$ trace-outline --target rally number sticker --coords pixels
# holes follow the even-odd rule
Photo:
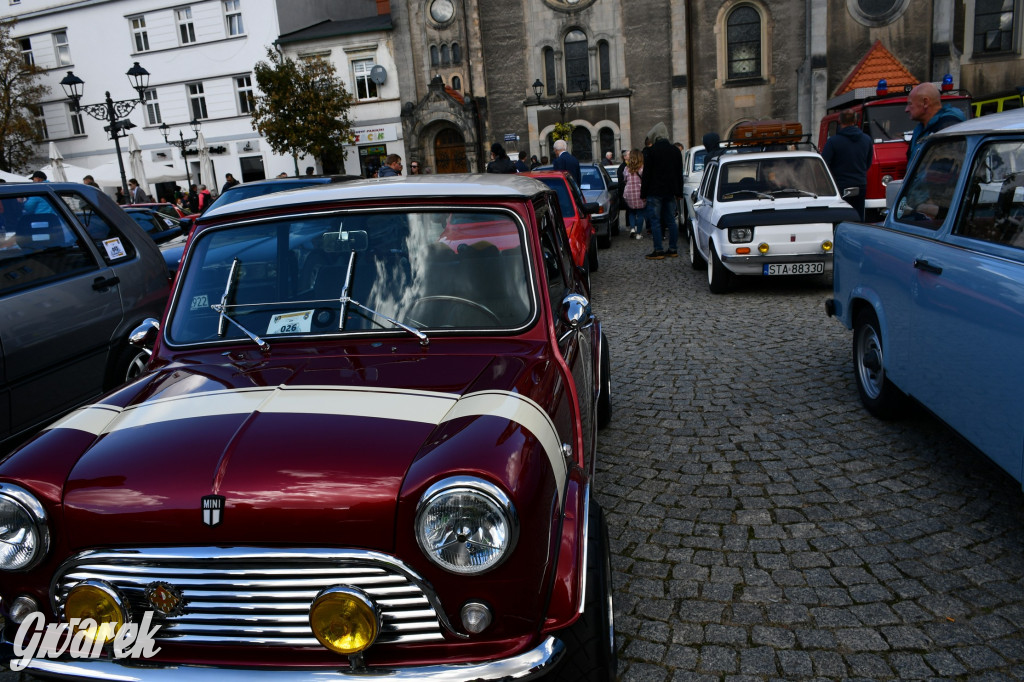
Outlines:
[[[314,310],[309,310],[272,315],[266,334],[267,335],[301,333],[307,333],[310,331],[312,318]]]
[[[114,238],[107,239],[102,242],[109,260],[115,260],[127,256],[127,253],[120,239],[116,237]]]

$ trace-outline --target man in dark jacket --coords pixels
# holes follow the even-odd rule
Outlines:
[[[923,145],[924,141],[929,135],[966,119],[964,113],[947,104],[943,104],[941,98],[939,90],[933,83],[925,82],[914,87],[908,97],[905,112],[909,114],[911,119],[918,122],[913,132],[907,154],[908,162],[910,162]]]
[[[491,157],[491,161],[487,164],[486,173],[513,174],[517,172],[515,165],[510,159],[500,143],[492,144],[490,153]]]
[[[646,198],[646,211],[654,242],[654,250],[645,257],[651,260],[659,260],[668,257],[677,257],[678,227],[675,217],[676,199],[683,197],[682,168],[682,155],[678,149],[669,142],[667,126],[660,122],[648,133],[648,140],[652,141],[652,145],[646,149],[643,174],[641,180],[641,197]],[[669,249],[663,250],[662,231],[664,227],[668,227],[669,239]]]
[[[568,145],[565,139],[559,139],[554,142],[553,147],[553,152],[555,156],[552,164],[553,169],[567,171],[572,175],[578,185],[582,185],[581,172],[579,162],[568,150]]]
[[[864,205],[867,188],[867,173],[872,161],[873,145],[871,138],[856,125],[856,113],[852,110],[848,109],[840,112],[839,118],[840,130],[827,141],[821,154],[844,198],[858,213],[861,220],[865,219]]]

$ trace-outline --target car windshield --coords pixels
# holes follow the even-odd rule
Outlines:
[[[575,207],[569,192],[568,185],[562,178],[548,177],[540,177],[539,180],[555,191],[558,197],[560,208],[563,218],[575,217],[576,213]]]
[[[698,172],[703,171],[705,164],[706,150],[699,150],[693,153],[693,171]]]
[[[778,157],[759,159],[744,159],[722,164],[718,193],[718,201],[748,201],[752,199],[771,200],[798,197],[812,197],[837,194],[836,189],[820,157],[808,156],[795,156],[790,158]]]
[[[606,188],[604,180],[599,169],[595,166],[581,166],[581,190],[603,190]]]
[[[912,133],[917,124],[905,110],[906,102],[899,102],[890,104],[881,104],[864,107],[864,129],[875,141],[899,140],[903,142],[905,133]],[[968,118],[970,114],[970,100],[966,99],[943,100],[943,105],[948,104],[960,111]]]
[[[278,337],[324,335],[354,332],[414,334],[439,330],[465,330],[469,333],[522,328],[531,320],[534,308],[521,223],[509,213],[493,211],[435,212],[406,211],[343,213],[293,218],[201,231],[184,266],[181,287],[171,311],[167,338],[174,345],[258,337],[271,344]]]
[[[148,212],[130,211],[129,215],[146,233],[151,235],[155,234],[158,230],[158,227]],[[159,229],[167,229],[162,226],[161,225]]]

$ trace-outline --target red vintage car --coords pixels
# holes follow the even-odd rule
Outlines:
[[[134,341],[153,348],[148,369],[138,380],[59,420],[0,464],[0,590],[9,645],[35,620],[72,623],[92,656],[26,657],[29,673],[73,679],[164,679],[175,672],[190,680],[285,679],[497,680],[502,679],[613,680],[616,670],[607,530],[592,493],[597,428],[611,418],[608,347],[569,248],[556,194],[534,179],[502,175],[427,176],[396,180],[368,180],[253,198],[208,211],[196,223],[163,322],[150,321],[138,329]],[[111,639],[146,621],[157,627],[149,657],[128,659]],[[453,248],[441,238],[451,224],[491,224],[506,242],[500,250],[483,232]]]
[[[569,240],[575,264],[589,272],[597,271],[599,266],[597,237],[590,215],[600,211],[600,207],[597,203],[587,202],[580,189],[568,171],[543,170],[520,174],[538,179],[556,192]]]

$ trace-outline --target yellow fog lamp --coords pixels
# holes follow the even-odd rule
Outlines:
[[[832,251],[833,247],[833,243],[829,240],[822,241],[821,247],[824,252],[828,252]]]
[[[374,642],[380,630],[380,617],[378,609],[366,594],[358,589],[337,586],[324,589],[314,600],[310,610],[309,620],[313,633],[321,644],[332,651],[345,655],[357,654],[369,648]]]
[[[761,254],[765,254],[768,253],[770,246],[766,243],[763,242],[758,245],[758,250]]]
[[[67,595],[64,608],[64,618],[68,622],[77,617],[79,623],[75,632],[84,630],[91,641],[101,641],[105,643],[113,640],[117,632],[129,619],[129,612],[126,603],[111,585],[99,580],[86,580],[72,588]],[[82,623],[90,619],[93,624],[82,628]]]

